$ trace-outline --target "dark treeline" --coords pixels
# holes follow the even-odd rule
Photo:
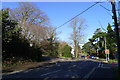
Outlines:
[[[20,27],[18,27],[18,22],[14,20],[11,20],[9,14],[9,9],[4,9],[6,10],[2,10],[2,50],[3,56],[2,54],[3,58],[2,57],[3,61],[6,60],[10,61],[11,60],[18,61],[15,59],[17,56],[19,61],[19,58],[24,59],[30,59],[39,61],[39,59],[34,59],[41,56],[41,51],[37,48],[39,47],[32,46],[34,47],[30,47],[30,43],[29,42],[26,38],[22,37],[22,33],[20,32],[22,32],[22,28]],[[34,53],[38,53],[39,54],[34,54]]]

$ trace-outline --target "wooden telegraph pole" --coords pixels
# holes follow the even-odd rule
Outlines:
[[[117,46],[118,58],[118,67],[120,73],[120,41],[119,30],[117,20],[116,9],[115,4],[115,0],[113,0],[111,1],[112,9],[113,17],[115,26],[116,36],[117,42]]]

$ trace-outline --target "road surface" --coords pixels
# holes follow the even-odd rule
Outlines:
[[[5,75],[1,76],[3,77],[3,80],[10,79],[10,80],[17,79],[23,80],[23,79],[27,80],[34,79],[39,80],[43,79],[46,80],[63,79],[69,79],[67,80],[71,79],[86,80],[86,79],[89,80],[100,80],[104,78],[104,79],[109,80],[115,80],[115,75],[113,69],[112,70],[113,64],[110,64],[97,61],[89,60],[81,60],[79,61],[63,61],[52,64],[47,66],[41,67],[36,68],[27,70],[20,72],[15,73],[13,74]]]

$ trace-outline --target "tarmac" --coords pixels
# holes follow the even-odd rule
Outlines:
[[[5,68],[2,69],[2,73],[3,75],[6,74],[10,74],[22,71],[35,68],[38,67],[40,67],[50,65],[60,61],[75,61],[69,58],[56,58],[54,59],[48,60],[40,62],[30,62],[23,64],[21,64],[9,67]],[[98,59],[98,61],[99,61],[99,60]],[[107,63],[107,62],[106,61],[106,63]]]

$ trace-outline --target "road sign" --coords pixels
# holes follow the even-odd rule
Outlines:
[[[97,49],[97,53],[99,53],[99,49]]]
[[[105,52],[105,54],[110,54],[109,49],[106,49]]]

